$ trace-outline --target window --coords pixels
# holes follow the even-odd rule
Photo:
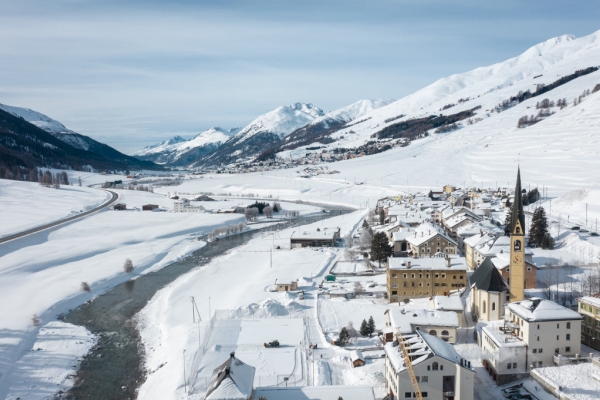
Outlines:
[[[393,292],[392,290],[392,295],[397,295],[397,291],[395,289]]]
[[[463,278],[462,274],[460,277],[459,275],[459,279],[462,280]]]
[[[436,279],[439,278],[439,274],[435,274],[435,277]]]
[[[571,335],[570,334],[566,334],[566,340],[569,341],[571,340]]]
[[[485,315],[487,307],[486,306],[486,302],[484,299],[483,304],[483,312]]]
[[[419,275],[419,278],[422,278],[423,277],[421,272]]]
[[[411,287],[415,287],[415,282],[411,282]]]
[[[555,355],[558,355],[559,353],[559,348],[555,348]]]
[[[430,278],[430,274],[428,272],[426,275],[426,278]]]
[[[539,331],[540,327],[540,324],[537,324],[537,328]]]
[[[444,366],[442,365],[440,365],[440,369],[439,367],[440,371],[444,369]]]
[[[419,284],[419,287],[423,287],[423,283],[421,281]]]
[[[392,288],[397,288],[398,287],[397,283],[392,283]]]
[[[428,397],[428,393],[426,392],[421,392],[423,398],[424,396],[424,398]]]
[[[431,249],[429,248],[427,248],[427,252],[430,253],[431,251]]]
[[[514,250],[517,251],[521,251],[521,241],[519,240],[515,240],[514,245]],[[519,228],[517,228],[517,233],[519,233]]]
[[[429,281],[426,286],[429,287],[430,285]]]
[[[441,333],[442,336],[449,336],[449,332],[447,330],[443,330]]]
[[[439,368],[437,361],[436,363],[435,361],[432,365],[432,370],[437,371]]]
[[[455,274],[453,277],[453,279],[456,279],[457,278]]]
[[[397,278],[397,274],[395,273],[394,273],[390,276],[393,278]]]
[[[507,369],[511,369],[512,364],[511,363],[507,363]]]
[[[507,273],[510,272],[510,268],[507,268],[506,271]]]
[[[533,353],[536,354],[537,353],[537,349],[533,349]]]
[[[560,326],[557,322],[557,329],[560,329]]]
[[[415,378],[417,383],[420,382],[420,377],[419,376],[415,376]]]
[[[431,370],[431,366],[428,365],[427,368],[428,372],[429,371]]]
[[[495,303],[494,301],[492,304],[492,311],[495,311],[496,308]]]
[[[570,347],[566,347],[565,350],[566,353],[569,353],[571,351]]]
[[[407,281],[403,282],[403,286],[406,287],[407,287],[407,282],[405,282]]]
[[[539,343],[540,338],[541,337],[537,336],[537,340]]]
[[[513,369],[517,369],[517,363],[513,363]]]
[[[411,278],[414,279],[415,278],[415,274],[413,274],[415,273],[411,274]]]
[[[556,336],[557,342],[559,339],[559,335]]]
[[[531,267],[527,267],[527,271],[531,271]]]
[[[538,353],[543,353],[543,348],[542,348],[538,350]]]
[[[542,361],[538,361],[538,367],[542,367]]]
[[[446,278],[446,274],[444,272],[441,277],[443,278],[441,279],[445,279]]]
[[[423,383],[427,383],[428,381],[428,376],[422,376],[421,378],[421,382]],[[425,394],[424,397],[426,397]]]
[[[403,275],[403,278],[407,278],[407,274],[405,272]]]
[[[412,398],[412,392],[405,392],[405,398]]]

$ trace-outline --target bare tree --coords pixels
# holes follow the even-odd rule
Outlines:
[[[272,218],[273,216],[273,208],[270,206],[268,206],[263,209],[263,211],[264,215],[268,218]]]
[[[247,221],[255,221],[258,216],[258,212],[259,213],[257,208],[246,208],[245,212],[244,213],[245,216]]]
[[[80,175],[78,178],[78,184],[81,188],[82,184],[82,181]]]
[[[90,292],[91,289],[88,283],[86,282],[81,282],[81,290],[82,290],[86,292]]]
[[[365,249],[370,247],[373,239],[373,235],[371,230],[369,229],[363,229],[360,236],[360,244],[361,248]]]
[[[124,263],[123,268],[126,273],[132,273],[134,269],[133,263],[131,259],[127,258]]]

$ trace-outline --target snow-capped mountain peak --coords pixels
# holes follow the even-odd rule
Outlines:
[[[274,110],[260,116],[239,132],[234,138],[241,142],[259,133],[269,133],[277,135],[281,138],[286,136],[295,130],[326,114],[321,109],[309,103],[296,103],[289,106],[280,106]]]
[[[61,123],[43,114],[28,108],[23,108],[0,104],[0,109],[19,117],[36,126],[52,134],[73,134],[76,133],[68,129]]]

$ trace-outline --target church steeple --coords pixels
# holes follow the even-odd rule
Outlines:
[[[511,234],[524,234],[525,223],[525,219],[523,209],[522,193],[520,173],[520,166],[518,170],[515,191],[514,201],[512,206],[511,219]],[[520,228],[518,233],[517,228]]]
[[[510,302],[517,302],[524,300],[525,278],[525,239],[525,219],[523,210],[522,193],[520,174],[520,167],[518,171],[513,205],[512,206],[510,243],[511,243],[510,253],[509,278]]]

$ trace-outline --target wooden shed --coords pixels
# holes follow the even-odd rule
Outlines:
[[[365,365],[365,360],[363,355],[361,351],[359,350],[352,350],[350,356],[351,360],[354,368]]]
[[[146,204],[148,205],[143,205],[142,208],[143,211],[151,211],[158,208],[158,205],[152,204]]]

